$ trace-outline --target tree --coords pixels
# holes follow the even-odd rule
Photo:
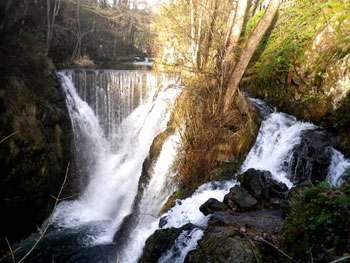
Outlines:
[[[222,113],[224,116],[227,113],[231,105],[234,100],[236,94],[241,97],[243,97],[239,90],[238,86],[249,63],[249,62],[255,51],[257,46],[265,33],[270,26],[279,8],[280,0],[270,0],[270,1],[265,13],[253,31],[249,36],[246,44],[243,49],[238,61],[237,61],[233,67],[227,67],[225,70],[225,75],[224,84],[227,88],[224,95]],[[224,60],[228,64],[230,63],[233,52],[237,45],[235,40],[241,35],[242,30],[242,26],[234,26],[237,25],[241,25],[244,19],[241,15],[244,11],[239,11],[241,4],[246,10],[246,4],[247,0],[239,0],[238,2],[236,15],[235,16],[234,22],[231,28],[229,39],[233,38],[233,41],[230,41],[227,48],[228,53]],[[239,27],[241,29],[236,29]]]

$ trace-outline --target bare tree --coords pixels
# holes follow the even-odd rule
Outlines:
[[[55,21],[60,9],[61,5],[61,0],[54,0],[54,4],[51,13],[51,0],[46,0],[47,12],[47,22],[46,41],[46,55],[48,54],[53,36],[54,29],[55,25]]]
[[[221,113],[223,116],[227,114],[236,96],[241,97],[243,96],[239,90],[238,86],[249,63],[249,62],[255,51],[257,46],[271,24],[279,8],[280,0],[271,0],[267,8],[265,13],[253,31],[248,38],[247,42],[243,49],[241,54],[238,60],[233,67],[226,69],[226,79],[224,79],[225,86],[227,87],[226,91],[223,97],[223,104]],[[231,34],[230,38],[235,39],[240,36],[241,32],[242,31],[236,30],[236,26],[232,26],[231,30]],[[231,41],[227,49],[228,50],[234,51],[236,41]],[[235,18],[238,19],[237,23],[241,24],[244,17],[236,15]],[[240,2],[247,2],[247,0],[238,0],[238,6],[246,4]],[[225,55],[230,57],[233,55],[229,53]],[[245,111],[243,105],[240,110]]]

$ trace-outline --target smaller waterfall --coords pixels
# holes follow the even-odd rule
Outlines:
[[[162,216],[161,220],[163,225],[161,228],[168,228],[173,227],[178,228],[190,223],[196,226],[191,230],[183,230],[175,242],[173,247],[159,258],[159,263],[164,263],[171,262],[182,263],[189,251],[195,249],[199,240],[203,235],[203,228],[207,225],[210,215],[204,216],[202,212],[200,212],[199,207],[210,198],[214,198],[220,201],[222,201],[224,197],[228,192],[230,188],[234,186],[237,182],[233,181],[216,182],[214,181],[205,184],[201,186],[189,197],[183,200],[177,200],[175,206],[165,213]]]
[[[175,242],[174,246],[168,251],[159,259],[159,263],[167,263],[171,262],[178,263],[184,262],[186,256],[187,256],[188,252],[196,248],[197,246],[198,241],[202,238],[203,234],[203,230],[198,228],[194,228],[193,230],[184,230],[179,236]]]
[[[282,113],[274,112],[266,117],[266,119],[262,122],[260,130],[255,144],[249,153],[242,167],[241,171],[243,172],[251,168],[270,171],[277,180],[285,183],[288,187],[292,187],[292,183],[288,178],[288,165],[284,165],[284,163],[289,163],[291,156],[293,147],[301,142],[301,133],[306,130],[311,130],[316,128],[316,126],[310,123],[305,123],[297,121],[295,117]]]
[[[257,139],[253,147],[249,153],[241,169],[241,173],[251,168],[270,171],[275,178],[290,187],[294,184],[289,180],[292,171],[293,153],[294,146],[300,144],[302,135],[306,131],[310,131],[315,130],[319,127],[310,123],[297,121],[295,117],[288,115],[284,113],[276,112],[264,102],[258,99],[250,99],[258,109],[264,120],[261,125]],[[350,168],[350,160],[346,160],[342,154],[334,149],[330,145],[326,150],[330,152],[331,161],[328,170],[328,174],[329,182],[334,185],[341,183],[341,178],[347,168]],[[309,167],[304,168],[306,171]]]
[[[347,176],[348,179],[350,175],[350,171],[346,172],[347,169],[350,169],[350,160],[344,158],[343,154],[338,151],[334,149],[332,149],[332,157],[331,164],[329,167],[329,182],[333,185],[337,186],[341,185],[344,181],[344,176]]]

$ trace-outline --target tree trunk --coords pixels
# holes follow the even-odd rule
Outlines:
[[[212,15],[209,17],[211,18],[209,26],[207,32],[204,46],[202,62],[202,68],[206,68],[207,60],[208,62],[209,53],[212,42],[216,20],[218,12],[218,0],[215,0],[214,5],[214,9]]]
[[[228,77],[227,84],[227,89],[224,95],[223,100],[223,107],[222,114],[225,115],[228,111],[235,97],[237,91],[240,93],[238,90],[238,86],[249,63],[249,62],[255,51],[257,46],[265,33],[270,26],[278,10],[279,6],[280,0],[271,0],[267,8],[265,13],[261,19],[258,24],[250,35],[246,44],[239,59],[236,63],[234,67]]]
[[[230,74],[230,70],[231,70],[234,64],[235,54],[235,50],[237,47],[242,31],[245,19],[246,10],[247,10],[248,1],[246,0],[241,0],[237,2],[236,3],[236,8],[232,10],[233,21],[229,34],[226,40],[225,49],[225,54],[223,62],[223,67],[222,67],[224,74],[224,80],[228,78],[227,74]]]
[[[6,6],[4,11],[4,15],[0,25],[0,32],[3,31],[4,27],[6,22],[7,14],[12,4],[13,0],[9,0],[6,2]]]

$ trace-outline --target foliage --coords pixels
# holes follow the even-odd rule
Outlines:
[[[350,248],[349,244],[350,236],[350,182],[348,181],[339,188],[332,187],[324,183],[306,188],[294,197],[291,206],[291,211],[286,221],[282,238],[282,244],[285,251],[293,258],[302,262],[330,262],[340,256],[350,253]]]
[[[331,76],[330,68],[350,52],[349,37],[349,31],[350,5],[346,4],[344,0],[332,0],[328,1],[318,0],[301,0],[296,2],[295,6],[281,11],[277,23],[270,33],[263,51],[252,64],[248,72],[250,88],[248,92],[269,100],[274,104],[288,112],[292,112],[296,115],[305,119],[317,121],[324,117],[334,106],[331,89],[336,80],[336,76]],[[326,78],[331,79],[326,83]],[[323,42],[319,43],[321,38]]]

